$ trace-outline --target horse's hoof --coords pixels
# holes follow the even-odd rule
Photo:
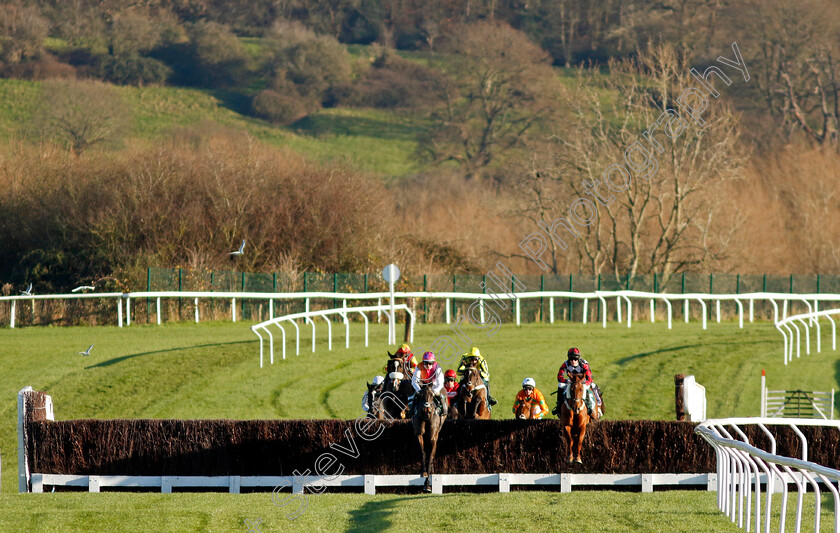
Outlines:
[[[423,491],[427,493],[431,493],[432,491],[432,489],[430,485],[424,485]]]
[[[427,472],[423,472],[421,475],[421,477],[426,478],[428,478],[428,474]]]
[[[575,461],[573,462],[577,464],[582,464],[582,460],[578,458],[578,459],[573,460]]]
[[[568,458],[568,463],[573,463],[573,458],[571,457]]]

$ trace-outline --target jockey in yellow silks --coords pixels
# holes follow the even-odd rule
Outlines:
[[[478,371],[487,391],[488,402],[490,406],[494,405],[498,402],[492,396],[490,390],[490,377],[488,364],[477,347],[472,347],[469,352],[463,354],[460,365],[457,370],[458,374],[463,376],[465,370],[467,366],[474,366]]]

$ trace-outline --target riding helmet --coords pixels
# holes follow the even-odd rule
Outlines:
[[[567,357],[570,360],[576,359],[580,359],[581,356],[579,348],[573,347],[568,350]]]
[[[432,351],[428,351],[423,354],[423,362],[435,362],[436,360],[435,355]]]
[[[522,383],[522,387],[530,386],[531,387],[536,388],[535,385],[535,381],[534,379],[529,377],[530,378],[525,378]]]

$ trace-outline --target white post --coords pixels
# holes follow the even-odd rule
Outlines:
[[[390,310],[389,325],[389,344],[395,344],[396,342],[395,305],[394,298],[394,280],[396,276],[396,273],[393,267],[389,265],[389,306]]]
[[[516,325],[519,326],[521,325],[520,316],[520,301],[518,297],[516,300],[515,308],[516,320]]]
[[[583,301],[583,316],[582,323],[585,324],[587,323],[588,315],[588,298],[584,298]]]
[[[26,456],[24,432],[25,408],[24,393],[33,389],[29,386],[19,391],[18,396],[18,458],[19,492],[24,493],[28,491],[29,474],[27,456]]]
[[[688,299],[684,299],[684,322],[687,323],[689,322],[689,303]]]
[[[754,320],[754,299],[751,298],[749,302],[749,320],[751,324]]]
[[[720,299],[716,299],[716,322],[720,324],[721,318],[721,310]]]
[[[236,322],[236,298],[232,298],[231,305],[232,322]]]
[[[381,323],[381,316],[382,312],[381,309],[377,309],[377,323]],[[377,301],[377,306],[381,307],[382,304],[381,299],[380,297]],[[308,310],[308,304],[307,306],[307,312]]]
[[[621,298],[619,295],[617,298],[617,322],[620,323],[622,322],[622,313],[621,309],[622,305]]]
[[[197,323],[199,323],[199,300],[197,297],[194,299],[195,311],[194,309],[195,321]]]
[[[480,319],[481,324],[485,324],[485,303],[483,298],[482,297],[479,301]]]
[[[760,403],[761,403],[760,410],[760,415],[762,418],[766,417],[766,404],[767,398],[765,370],[762,368],[761,380]]]
[[[652,323],[656,322],[654,317],[655,313],[654,301],[652,298],[650,301],[650,322]]]
[[[118,301],[118,325],[119,327],[123,327],[123,312],[122,301],[122,297],[120,296],[117,301]]]
[[[161,298],[157,296],[156,301],[156,313],[157,325],[161,325]]]
[[[273,319],[274,317],[274,299],[270,299],[269,302],[269,319]]]
[[[126,298],[126,324],[128,327],[131,323],[131,309],[130,298]]]
[[[10,322],[10,328],[14,329],[15,325],[15,321],[16,301],[14,300],[11,301]]]
[[[445,299],[445,320],[448,325],[450,322],[450,301],[447,297],[447,299]]]
[[[554,323],[555,316],[554,315],[554,299],[552,296],[549,300],[549,311],[550,323]]]

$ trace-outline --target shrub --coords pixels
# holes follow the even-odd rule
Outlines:
[[[302,98],[296,93],[291,93],[287,92],[283,93],[272,90],[263,90],[254,97],[252,101],[252,111],[255,116],[265,119],[273,123],[283,125],[290,124],[302,118],[308,114],[307,106]]]
[[[171,69],[160,61],[133,53],[127,54],[109,55],[99,56],[94,72],[97,78],[117,84],[142,86],[151,84],[155,85],[164,84],[171,73]]]
[[[386,52],[381,54],[374,60],[370,69],[339,96],[339,102],[344,105],[364,107],[390,108],[413,107],[436,104],[440,101],[438,88],[443,82],[443,75],[435,70]]]
[[[213,22],[199,22],[187,26],[187,42],[171,42],[159,48],[153,55],[168,64],[173,70],[172,81],[181,85],[220,88],[241,85],[247,70],[249,56],[236,36],[226,26]]]

